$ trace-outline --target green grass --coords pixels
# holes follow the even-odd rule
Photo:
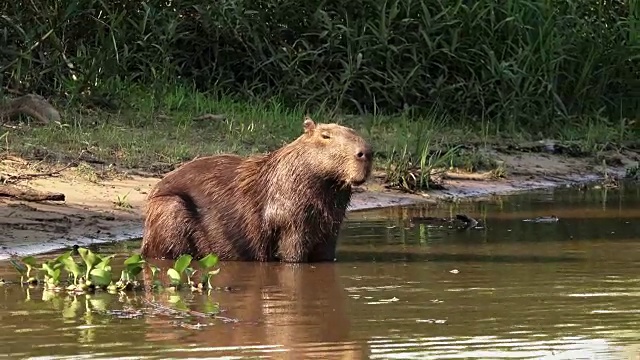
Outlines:
[[[108,164],[114,163],[119,167],[165,172],[174,164],[199,156],[229,152],[245,155],[273,150],[302,134],[303,110],[288,109],[275,101],[268,103],[242,103],[223,97],[212,97],[185,87],[175,87],[159,98],[138,87],[130,87],[118,94],[129,99],[130,107],[114,112],[77,106],[62,107],[63,123],[44,126],[32,125],[0,132],[4,152],[51,161],[67,161],[78,156],[83,150]],[[549,138],[574,144],[587,155],[595,155],[606,146],[618,146],[637,137],[629,126],[617,124],[607,125],[605,119],[598,118],[569,122],[556,129],[551,128],[545,133],[534,133],[526,127],[511,131],[484,126],[460,119],[451,119],[435,108],[427,116],[418,118],[403,114],[395,117],[375,116],[354,116],[332,117],[322,113],[311,113],[312,118],[321,122],[336,121],[357,129],[372,143],[376,152],[376,168],[387,172],[389,182],[403,184],[410,188],[428,187],[429,169],[450,166],[472,171],[493,170],[500,167],[485,149]],[[224,115],[225,119],[193,120],[203,114]]]

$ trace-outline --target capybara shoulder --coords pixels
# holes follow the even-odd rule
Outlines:
[[[145,257],[174,258],[186,253],[198,258],[215,252],[221,260],[269,261],[277,260],[289,262],[333,261],[339,231],[352,196],[352,187],[364,183],[370,175],[372,167],[372,148],[357,132],[350,128],[336,124],[317,124],[307,116],[303,124],[304,132],[295,140],[268,154],[245,157],[227,154],[204,157],[188,162],[166,175],[150,192],[145,209],[145,220],[141,252]]]

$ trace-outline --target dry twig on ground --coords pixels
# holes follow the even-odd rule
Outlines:
[[[18,174],[0,173],[0,181],[5,185],[9,183],[14,183],[25,180],[30,180],[35,178],[48,177],[56,175],[69,168],[72,166],[77,165],[78,160],[81,158],[84,153],[84,150],[82,150],[78,157],[61,168],[54,170],[46,172],[26,174]]]

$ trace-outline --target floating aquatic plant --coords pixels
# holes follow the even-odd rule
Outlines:
[[[199,288],[204,288],[206,285],[206,288],[211,289],[212,287],[210,281],[211,277],[219,273],[220,269],[208,270],[212,268],[217,265],[219,259],[217,255],[210,254],[198,260],[199,265],[203,268],[202,271],[201,281],[198,285]]]
[[[77,253],[81,259],[74,258],[74,251],[68,251],[55,258],[44,261],[39,265],[35,257],[27,256],[20,259],[11,259],[10,262],[20,275],[20,283],[34,287],[42,283],[45,291],[42,298],[49,298],[64,290],[71,294],[93,293],[97,290],[103,290],[112,293],[121,293],[142,287],[137,278],[147,264],[151,273],[151,288],[160,289],[164,287],[158,277],[160,271],[158,267],[147,263],[140,254],[131,255],[123,263],[124,267],[120,273],[120,278],[114,281],[111,263],[116,255],[102,256],[86,248],[78,247]],[[193,275],[198,271],[189,266],[193,259],[191,255],[185,254],[177,259],[172,267],[166,270],[169,280],[169,289],[176,290],[186,283],[193,290],[211,289],[211,277],[219,272],[219,270],[209,270],[218,263],[218,257],[212,253],[197,261],[202,270],[202,275],[197,283],[193,281]]]
[[[184,254],[179,257],[176,260],[173,267],[167,270],[167,274],[170,279],[171,286],[177,289],[181,284],[182,278],[182,274],[185,273],[192,260],[192,255]],[[189,275],[193,273],[193,269],[190,269],[187,273],[188,284],[192,283]]]
[[[36,259],[32,256],[28,256],[21,259],[21,263],[17,262],[15,259],[11,259],[10,262],[14,267],[21,275],[21,282],[24,282],[24,277],[27,276],[27,283],[35,285],[38,281],[36,277],[31,276],[31,271],[37,267]]]

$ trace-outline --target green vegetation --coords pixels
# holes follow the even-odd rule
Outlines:
[[[625,176],[628,179],[636,180],[640,180],[640,164],[635,163],[637,164],[630,166],[626,169]]]
[[[209,3],[198,1],[101,1],[19,0],[0,4],[0,21],[6,30],[0,41],[0,78],[7,88],[20,93],[33,92],[49,97],[62,112],[62,123],[10,130],[0,136],[7,151],[52,160],[75,158],[82,150],[106,163],[165,172],[178,162],[202,155],[229,151],[244,154],[271,150],[299,135],[303,116],[308,113],[319,121],[337,120],[361,130],[375,145],[380,168],[387,170],[388,181],[404,187],[428,186],[431,169],[443,166],[496,169],[497,165],[479,151],[482,147],[550,138],[577,145],[587,155],[637,139],[640,108],[640,7],[638,0],[605,2],[581,1],[466,1],[364,0],[349,2],[238,1]]]
[[[218,273],[220,269],[214,269],[218,263],[218,256],[211,254],[196,261],[199,269],[191,268],[192,256],[184,255],[175,260],[173,266],[163,269],[146,262],[139,254],[130,255],[122,263],[120,277],[116,280],[111,263],[116,255],[101,256],[86,248],[79,247],[53,258],[44,259],[40,262],[33,256],[9,260],[21,276],[19,284],[25,292],[25,302],[32,302],[41,292],[41,300],[50,304],[59,310],[65,318],[79,316],[84,303],[84,314],[80,317],[90,324],[94,313],[125,319],[138,318],[148,315],[157,318],[165,318],[178,326],[193,329],[199,329],[216,324],[208,321],[213,319],[225,322],[233,322],[237,320],[221,316],[219,304],[213,301],[211,277]],[[191,310],[189,305],[196,297],[200,297],[204,312]],[[13,286],[16,282],[0,279],[0,286]],[[149,284],[139,280],[140,274],[144,274],[144,278]],[[167,277],[161,278],[162,271]],[[75,253],[80,259],[74,259]],[[200,273],[199,278],[194,275]]]
[[[136,277],[144,270],[146,261],[138,254],[131,255],[124,262],[120,277],[117,281],[113,280],[111,261],[116,255],[101,256],[86,248],[78,247],[77,252],[82,262],[76,262],[73,257],[74,249],[66,252],[53,259],[45,260],[39,268],[36,259],[31,255],[18,260],[12,259],[11,264],[21,275],[21,284],[26,284],[33,288],[43,283],[45,290],[55,294],[65,291],[71,294],[79,294],[94,293],[98,291],[106,291],[113,294],[146,288]],[[211,254],[197,261],[202,274],[199,280],[194,281],[193,276],[199,271],[190,267],[193,258],[189,255],[185,254],[175,260],[174,266],[166,270],[169,281],[168,290],[178,290],[185,285],[183,281],[186,277],[186,283],[192,291],[210,290],[212,288],[210,280],[212,276],[218,273],[219,269],[211,270],[218,264],[218,256]],[[160,270],[157,266],[149,264],[149,269],[151,273],[151,283],[146,286],[150,289],[162,289],[163,285],[158,277]],[[68,285],[64,287],[65,278]],[[62,275],[66,271],[66,278]]]

